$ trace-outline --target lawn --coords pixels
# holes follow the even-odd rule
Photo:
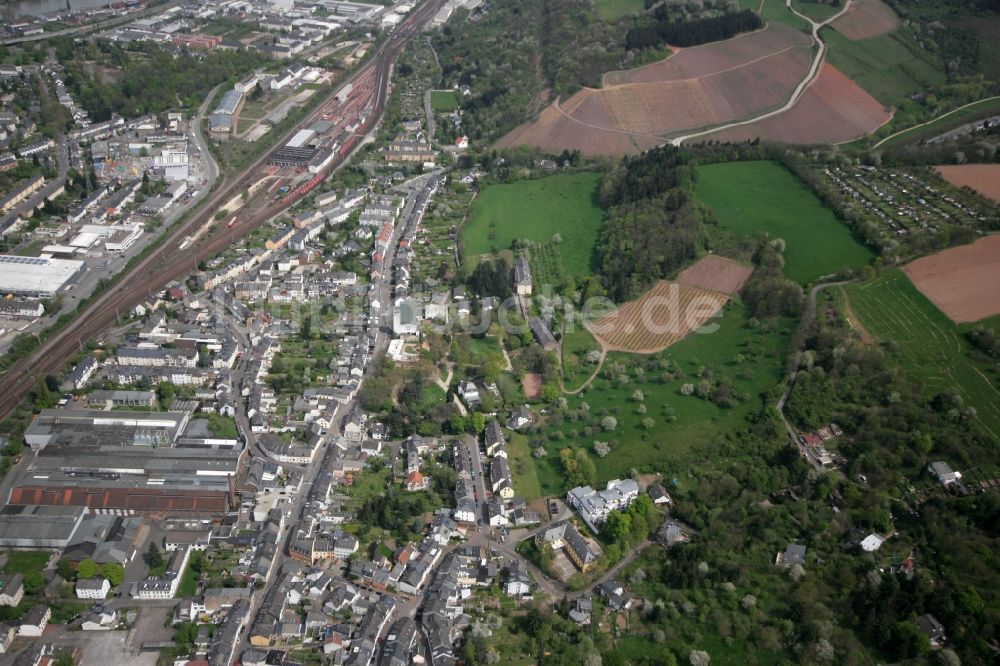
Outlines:
[[[808,284],[824,276],[835,274],[845,268],[856,269],[869,263],[875,255],[856,239],[848,227],[838,220],[832,211],[824,207],[816,196],[788,170],[775,162],[734,162],[703,166],[698,169],[697,197],[713,208],[721,226],[740,236],[751,236],[763,233],[786,241],[785,270],[788,277],[802,284]]]
[[[947,83],[945,73],[906,47],[895,34],[890,34],[859,41],[852,41],[831,28],[825,28],[821,36],[828,45],[827,60],[879,101],[886,105],[896,105],[912,94]]]
[[[634,468],[640,471],[661,470],[672,476],[686,469],[685,459],[704,457],[707,446],[745,425],[745,416],[761,407],[761,394],[772,390],[782,382],[793,321],[781,321],[750,328],[744,306],[734,301],[725,307],[715,333],[691,336],[658,354],[648,356],[620,353],[609,354],[600,375],[582,394],[567,396],[568,408],[564,414],[551,416],[540,435],[529,436],[530,447],[545,446],[547,457],[535,461],[543,494],[560,494],[566,490],[566,476],[560,462],[559,450],[568,446],[586,449],[597,467],[597,483],[628,474]],[[681,393],[682,384],[696,384],[706,377],[728,378],[740,403],[724,409],[707,399]],[[608,441],[613,449],[606,458],[598,458],[593,452],[594,441]],[[614,416],[618,424],[610,433],[599,428],[604,416]],[[650,428],[642,424],[646,418],[654,420]],[[579,416],[583,403],[587,403],[587,412]],[[636,389],[642,392],[642,401],[636,399]]]
[[[510,248],[515,239],[524,239],[543,244],[552,242],[555,235],[559,235],[558,252],[564,272],[574,277],[584,277],[592,274],[592,257],[602,219],[603,213],[596,200],[601,173],[583,173],[559,175],[507,184],[487,185],[476,199],[470,219],[462,231],[463,248],[467,258],[491,253]]]
[[[769,23],[775,21],[786,24],[799,30],[808,31],[808,25],[806,21],[796,15],[787,8],[784,0],[739,0],[739,9],[750,9],[760,14],[765,21]]]
[[[844,287],[852,308],[868,331],[879,340],[893,340],[896,348],[895,354],[909,374],[924,385],[929,394],[957,388],[967,404],[976,408],[979,421],[995,437],[1000,437],[1000,394],[995,385],[995,370],[978,364],[969,357],[970,346],[963,337],[963,332],[976,325],[958,326],[952,322],[918,291],[901,271],[891,269],[867,284]],[[987,325],[995,325],[995,320],[986,320]]]
[[[524,435],[519,433],[512,433],[509,440],[507,449],[516,492],[519,496],[523,496],[529,502],[542,496],[540,484],[532,457],[528,438]]]
[[[601,351],[599,346],[591,333],[577,323],[571,327],[567,326],[562,339],[561,352],[562,356],[561,361],[562,365],[564,388],[571,391],[581,386],[596,368],[596,365],[589,363],[586,358],[589,351]]]
[[[45,568],[50,558],[51,553],[38,551],[10,551],[6,553],[7,557],[7,561],[2,570],[4,574],[9,575],[16,573],[20,573],[24,575],[35,572],[42,572]]]
[[[459,108],[460,104],[460,99],[458,93],[453,90],[431,90],[431,107],[434,112],[450,112]]]
[[[176,596],[180,598],[187,598],[195,596],[197,593],[200,574],[193,566],[195,554],[192,554],[192,561],[190,561],[183,572]],[[197,552],[198,556],[204,564],[204,557],[203,553]]]
[[[815,2],[809,2],[802,0],[793,0],[792,5],[798,12],[817,21],[821,21],[829,18],[841,11],[844,7],[838,4],[837,6],[830,4]]]
[[[645,7],[644,0],[595,0],[596,8],[599,15],[606,21],[616,21],[624,17],[644,11]]]

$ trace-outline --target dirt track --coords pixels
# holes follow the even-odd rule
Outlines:
[[[971,244],[949,249],[939,253],[918,259],[903,267],[904,272],[919,290],[955,323],[974,322],[1000,313],[1000,257],[1000,235],[993,235],[981,239]]]

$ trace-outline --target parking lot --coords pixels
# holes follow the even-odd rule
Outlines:
[[[80,649],[82,654],[78,666],[108,666],[114,664],[128,664],[132,666],[152,666],[156,664],[158,656],[156,652],[137,653],[127,648],[127,631],[77,631],[67,633],[54,642],[57,650],[63,647],[76,647]]]
[[[558,580],[565,582],[574,574],[578,571],[572,562],[565,553],[563,549],[555,550],[554,557],[552,566],[552,570]]]

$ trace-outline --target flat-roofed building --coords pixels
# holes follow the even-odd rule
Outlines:
[[[13,501],[0,511],[0,547],[9,548],[42,548],[63,549],[68,545],[88,512],[87,507],[23,505]]]
[[[155,403],[155,393],[151,391],[105,390],[95,390],[88,397],[88,406],[96,408],[117,407],[126,406],[133,407],[137,406],[152,407]]]
[[[25,431],[25,441],[34,450],[38,451],[50,445],[61,447],[96,445],[112,448],[116,446],[143,447],[169,445],[175,442],[187,425],[189,417],[188,412],[110,412],[98,410],[43,409]]]
[[[84,262],[80,261],[38,257],[26,257],[7,255],[0,255],[0,296],[10,295],[31,298],[50,298],[67,287],[78,275],[84,267]]]

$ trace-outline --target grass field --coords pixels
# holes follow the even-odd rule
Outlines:
[[[600,351],[600,347],[591,333],[577,323],[571,330],[567,329],[564,333],[561,346],[563,378],[565,389],[570,391],[580,387],[598,366],[589,363],[584,359],[589,351]]]
[[[842,223],[791,173],[779,164],[771,162],[735,162],[699,167],[697,192],[700,199],[714,209],[721,225],[738,235],[747,236],[765,233],[786,240],[785,273],[792,279],[804,285],[822,276],[833,274],[844,268],[858,268],[872,261],[873,253],[855,238],[847,226]]]
[[[37,551],[10,551],[6,553],[7,557],[7,561],[2,570],[4,574],[9,575],[20,573],[23,575],[43,571],[52,553]]]
[[[750,9],[761,14],[762,17],[768,22],[774,21],[786,24],[797,29],[807,31],[809,26],[806,21],[797,16],[786,7],[784,0],[739,0],[739,9]]]
[[[516,494],[524,497],[529,502],[542,496],[540,483],[531,453],[531,449],[528,438],[524,435],[519,433],[512,433],[509,439],[507,450]]]
[[[549,420],[543,432],[547,457],[535,461],[543,494],[558,494],[565,491],[566,477],[560,462],[559,450],[570,445],[588,450],[597,467],[598,483],[628,474],[631,469],[648,470],[654,468],[678,473],[686,458],[704,455],[704,446],[745,425],[745,416],[761,407],[760,395],[775,388],[782,381],[793,321],[782,321],[753,329],[748,326],[746,312],[742,305],[731,301],[717,321],[718,331],[704,335],[694,334],[661,353],[645,356],[623,353],[609,354],[601,373],[587,390],[567,398],[569,411],[579,410],[584,401],[589,408],[587,418],[566,418],[560,423]],[[735,393],[745,400],[727,409],[706,399],[680,393],[683,383],[698,384],[702,370],[718,379],[728,377]],[[594,441],[612,442],[612,452],[603,459],[593,454]],[[598,428],[606,414],[617,418],[617,427],[609,433]],[[642,391],[645,413],[639,413],[640,401],[635,400],[635,389]],[[642,425],[645,418],[653,419],[652,428]],[[620,375],[628,377],[628,384],[621,383]]]
[[[792,0],[792,6],[800,13],[817,21],[822,21],[838,13],[843,7],[842,5],[834,6],[829,4],[814,2],[805,2],[802,0]]]
[[[639,12],[644,11],[645,5],[644,0],[595,0],[596,8],[599,15],[606,21],[616,21],[622,18]]]
[[[462,230],[463,249],[467,259],[509,248],[515,239],[525,239],[544,244],[551,242],[556,233],[562,239],[557,245],[563,268],[568,275],[585,277],[591,274],[591,260],[602,218],[602,211],[596,203],[596,192],[602,175],[595,173],[578,173],[552,176],[508,184],[496,184],[485,187],[476,200],[471,217]]]
[[[934,393],[958,387],[966,403],[976,408],[980,422],[995,437],[1000,437],[1000,394],[990,377],[994,371],[975,362],[968,356],[969,346],[961,334],[976,324],[959,326],[953,323],[919,292],[901,271],[892,270],[863,285],[852,285],[845,288],[851,306],[867,330],[879,340],[893,340],[898,349],[896,355],[911,376],[924,384],[928,392]],[[985,323],[995,328],[997,318],[990,318]]]
[[[831,28],[825,28],[821,35],[828,46],[827,60],[884,105],[895,105],[910,95],[930,87],[943,85],[947,82],[945,73],[916,55],[892,34],[859,41],[852,41]]]
[[[433,111],[438,112],[448,112],[456,110],[460,105],[459,97],[457,92],[453,90],[431,90],[431,106]]]

